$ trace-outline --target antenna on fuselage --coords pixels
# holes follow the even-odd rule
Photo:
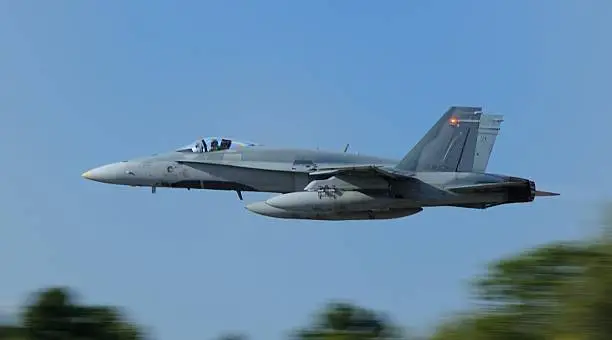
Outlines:
[[[347,143],[345,147],[343,152],[346,153],[348,149],[350,144]]]

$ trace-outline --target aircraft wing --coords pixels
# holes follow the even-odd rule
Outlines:
[[[443,189],[425,182],[415,177],[413,172],[405,171],[383,166],[371,165],[365,165],[361,166],[353,166],[336,168],[322,169],[308,173],[313,180],[303,189],[307,191],[313,191],[327,187],[333,187],[344,190],[375,189],[381,189],[385,190],[389,188],[387,180],[391,179],[398,182],[397,191],[402,192],[404,197],[418,199],[426,197],[430,199],[437,198],[442,199],[456,194],[447,191]]]
[[[321,169],[309,173],[309,176],[314,178],[336,176],[340,175],[353,176],[372,176],[372,175],[396,179],[407,179],[412,178],[413,173],[402,171],[392,168],[373,165],[362,165],[360,166],[352,166],[335,168]]]

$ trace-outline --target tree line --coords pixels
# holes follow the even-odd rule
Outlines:
[[[556,242],[540,246],[491,263],[486,272],[472,281],[473,297],[477,302],[473,308],[445,321],[426,335],[409,334],[401,325],[395,323],[384,313],[348,303],[331,303],[321,309],[311,323],[294,330],[288,338],[298,340],[316,339],[369,340],[379,339],[460,340],[612,340],[612,223],[607,223],[595,237],[569,242]],[[134,323],[116,306],[80,305],[71,289],[66,287],[52,287],[33,293],[31,300],[25,304],[16,324],[5,324],[0,327],[0,339],[20,340],[33,339],[50,340],[83,339],[134,340],[155,339],[143,326]],[[248,333],[219,335],[218,340],[249,340]]]

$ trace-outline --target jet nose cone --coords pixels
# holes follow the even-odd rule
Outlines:
[[[95,168],[88,171],[82,174],[82,177],[89,180],[105,183],[112,183],[116,180],[118,175],[121,170],[120,168],[121,166],[117,163],[113,163],[115,164],[110,164]]]

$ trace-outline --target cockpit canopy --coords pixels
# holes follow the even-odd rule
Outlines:
[[[249,147],[257,146],[258,144],[249,142],[245,142],[225,137],[207,137],[196,140],[192,143],[185,146],[176,150],[176,151],[181,152],[191,152],[198,153],[218,151],[225,150],[235,150],[244,148]]]

